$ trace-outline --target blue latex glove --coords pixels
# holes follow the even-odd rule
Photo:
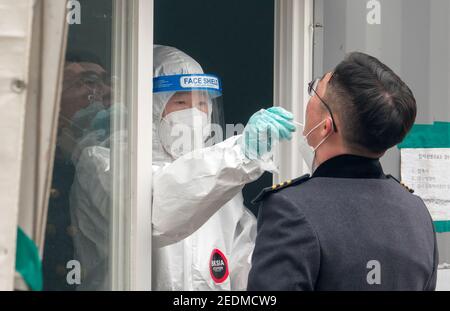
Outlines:
[[[111,126],[111,119],[114,119],[114,115],[121,114],[126,115],[127,112],[124,106],[120,104],[114,104],[108,108],[99,111],[92,120],[90,124],[89,132],[92,131],[104,130],[106,136],[110,136]]]
[[[98,112],[95,116],[91,122],[90,130],[97,130],[101,129],[109,131],[110,127],[110,121],[112,112],[113,112],[111,108],[107,109],[105,109]]]
[[[272,107],[267,110],[263,109],[253,114],[244,130],[241,145],[243,151],[247,158],[252,159],[261,159],[263,155],[268,154],[273,150],[275,145],[280,141],[285,140],[290,140],[292,137],[292,132],[296,131],[296,127],[292,122],[293,118],[293,114],[280,107]]]

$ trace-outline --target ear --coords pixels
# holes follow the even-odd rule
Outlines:
[[[333,122],[331,118],[332,117],[328,117],[325,121],[323,127],[324,136],[325,135],[330,135],[334,130],[333,126]]]

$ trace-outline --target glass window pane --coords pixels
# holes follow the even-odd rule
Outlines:
[[[259,110],[273,106],[274,46],[274,0],[194,0],[154,0],[154,43],[159,46],[154,49],[154,64],[155,76],[163,87],[165,79],[174,79],[174,75],[201,74],[215,75],[222,83],[222,96],[213,95],[205,101],[195,90],[187,94],[179,89],[153,92],[153,155],[154,177],[167,182],[158,188],[158,182],[153,181],[153,217],[166,224],[172,216],[168,213],[175,210],[174,222],[180,223],[182,219],[190,219],[189,214],[194,209],[221,209],[205,221],[199,229],[177,243],[153,249],[152,268],[153,290],[183,289],[242,289],[248,275],[246,259],[249,254],[249,247],[254,241],[253,231],[257,222],[249,210],[256,213],[258,208],[250,202],[262,188],[272,185],[272,174],[267,173],[252,183],[245,185],[248,175],[238,179],[240,169],[234,160],[219,161],[220,156],[213,158],[213,152],[205,152],[206,161],[186,161],[177,158],[181,151],[190,151],[189,146],[216,144],[217,150],[231,150],[237,134],[241,134],[250,117]],[[171,141],[170,123],[175,124],[177,119],[184,125],[197,118],[211,137],[203,140],[202,133],[194,128],[192,136],[188,136],[184,150]],[[227,278],[226,267],[211,267],[223,257],[230,267],[238,267]],[[202,171],[202,167],[213,169],[217,179]],[[202,222],[204,215],[197,214],[192,223]],[[169,208],[161,212],[160,206],[169,201]],[[171,171],[179,171],[179,177],[171,176]],[[194,135],[201,143],[190,142]],[[234,242],[240,250],[232,249]],[[229,196],[228,203],[220,202]],[[236,172],[228,178],[231,171]],[[201,151],[207,148],[196,148]],[[208,77],[208,81],[216,81]]]
[[[122,50],[118,43],[123,42],[123,34],[127,32],[126,5],[124,1],[97,0],[80,0],[81,24],[73,23],[69,27],[66,61],[64,65],[63,82],[51,194],[49,206],[43,262],[44,274],[44,290],[112,290],[112,281],[117,273],[117,261],[123,264],[123,258],[127,256],[125,250],[119,254],[115,251],[116,241],[120,241],[126,247],[128,230],[117,230],[117,227],[126,227],[127,211],[124,207],[128,197],[127,180],[127,141],[128,123],[126,86],[123,82],[123,72],[119,70],[126,62],[126,50]]]

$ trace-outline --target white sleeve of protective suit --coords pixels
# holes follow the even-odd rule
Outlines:
[[[262,175],[264,162],[247,159],[243,153],[239,144],[240,135],[230,138],[216,145],[189,153],[166,165],[154,173],[153,184],[153,208],[152,213],[153,235],[153,242],[156,247],[160,247],[180,241],[194,232],[200,227],[216,212],[226,203],[242,190],[244,185],[257,179]]]
[[[109,148],[95,146],[86,148],[82,152],[76,165],[75,179],[70,191],[71,224],[79,231],[74,237],[74,243],[76,259],[80,261],[84,268],[84,282],[78,286],[78,290],[107,290],[108,275],[107,273],[108,267],[109,237],[110,201],[110,186],[111,182],[110,169],[110,152]]]
[[[230,256],[230,270],[231,290],[238,291],[244,291],[247,289],[248,277],[251,266],[251,260],[255,243],[257,228],[257,222],[255,217],[247,208],[243,207],[243,213],[238,223],[237,223],[234,235],[232,248]]]

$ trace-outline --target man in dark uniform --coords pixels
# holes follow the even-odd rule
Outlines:
[[[379,159],[388,149],[401,142],[413,125],[416,115],[416,103],[411,90],[393,71],[376,59],[363,53],[351,53],[330,73],[310,84],[310,100],[307,107],[304,133],[306,146],[302,152],[304,159],[312,164],[312,176],[307,175],[263,191],[256,201],[262,201],[258,222],[258,232],[248,284],[248,290],[435,290],[438,259],[437,245],[432,220],[424,203],[407,188],[383,172]]]

